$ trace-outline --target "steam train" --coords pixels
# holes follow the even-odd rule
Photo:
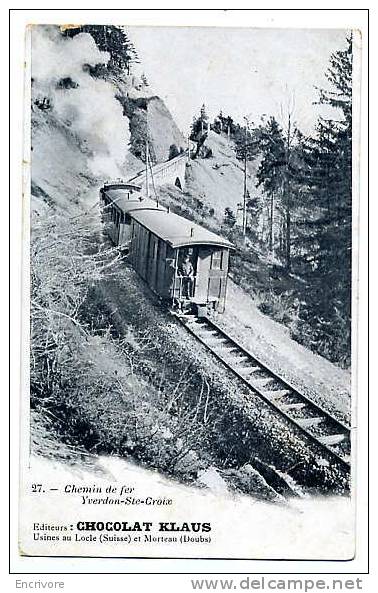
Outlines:
[[[211,309],[223,314],[225,308],[230,249],[234,249],[232,243],[218,235],[187,219],[174,213],[149,197],[144,197],[141,186],[130,183],[104,184],[100,191],[100,201],[105,230],[113,243],[128,251],[130,263],[152,290],[175,308],[190,310],[200,315]]]

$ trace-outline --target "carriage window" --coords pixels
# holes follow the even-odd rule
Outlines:
[[[213,252],[212,257],[211,268],[213,269],[217,269],[222,270],[223,258],[223,251],[221,250]]]

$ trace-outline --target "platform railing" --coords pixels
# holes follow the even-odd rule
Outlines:
[[[189,299],[194,297],[196,289],[197,275],[192,276],[176,276],[174,281],[174,285],[172,289],[172,297],[175,299],[181,300],[185,298]],[[186,291],[186,286],[190,287],[190,291],[191,293],[189,297],[183,295]]]

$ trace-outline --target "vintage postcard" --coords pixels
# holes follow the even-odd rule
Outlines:
[[[359,110],[361,35],[358,30],[295,28],[144,27],[87,22],[67,25],[30,25],[26,30],[24,230],[24,299],[19,548],[22,556],[154,558],[352,560],[355,553],[355,454],[356,394],[352,386],[356,363],[352,347],[353,309],[357,293],[356,244],[358,197]]]

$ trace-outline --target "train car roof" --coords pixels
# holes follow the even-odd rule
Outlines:
[[[104,192],[111,201],[114,204],[123,212],[127,213],[142,210],[161,210],[166,212],[166,208],[160,205],[158,202],[145,197],[141,199],[142,195],[139,191],[134,194],[127,191],[126,187],[121,188],[112,188],[110,189],[104,188]]]
[[[141,191],[141,186],[137,184],[119,181],[115,181],[117,182],[113,182],[105,183],[103,187],[104,191],[115,189],[129,189],[137,191]]]
[[[142,210],[133,212],[132,217],[138,222],[160,238],[167,242],[174,248],[185,246],[209,244],[211,245],[230,248],[234,247],[232,243],[226,239],[187,219],[174,213],[162,210]]]

